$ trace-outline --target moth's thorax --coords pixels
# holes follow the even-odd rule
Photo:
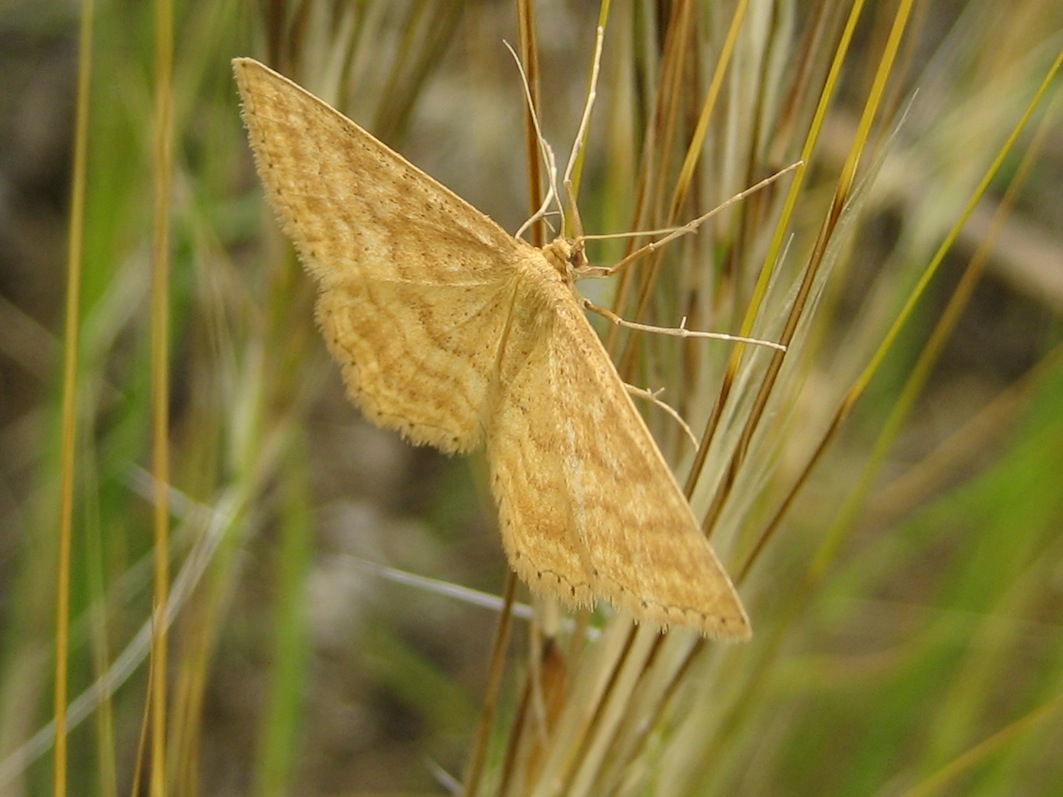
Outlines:
[[[571,285],[578,279],[580,270],[586,267],[587,263],[582,241],[559,236],[541,250],[548,261],[559,273],[566,284]]]

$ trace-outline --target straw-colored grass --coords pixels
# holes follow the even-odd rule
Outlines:
[[[1063,790],[1063,173],[1058,70],[1063,52],[1063,15],[1056,0],[897,2],[99,4],[79,21],[33,3],[21,3],[3,21],[37,71],[5,70],[0,99],[18,125],[0,126],[4,290],[0,363],[4,496],[0,499],[0,793],[270,795],[1048,794]],[[370,427],[346,401],[312,323],[312,289],[263,202],[240,124],[228,60],[255,55],[335,105],[512,231],[540,204],[544,179],[519,77],[503,39],[521,55],[547,138],[563,162],[585,104],[598,23],[604,26],[600,85],[576,182],[588,233],[632,232],[679,226],[795,160],[804,165],[608,281],[582,285],[589,298],[630,320],[780,339],[787,352],[599,327],[622,376],[676,409],[701,444],[696,452],[679,425],[648,402],[646,418],[733,576],[754,627],[743,646],[635,627],[604,609],[577,617],[537,601],[508,579],[481,460],[449,460]],[[26,178],[21,146],[42,110],[70,102],[71,190]],[[25,76],[38,72],[64,41],[70,90]],[[595,263],[616,263],[640,238],[593,242]],[[70,196],[61,213],[40,213],[42,189]],[[44,242],[68,235],[66,266]],[[510,586],[518,606],[511,616],[501,598]]]

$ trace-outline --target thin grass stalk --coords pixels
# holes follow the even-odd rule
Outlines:
[[[149,700],[144,701],[137,743],[136,753],[131,780],[133,792],[143,791],[151,787],[151,775],[150,770],[145,780],[145,767],[150,766],[149,755],[149,749],[152,744],[152,736],[151,731],[152,717],[150,696],[152,692],[155,673],[154,660],[149,655],[148,660],[148,673],[147,684]]]
[[[1036,709],[1013,721],[971,747],[955,758],[930,777],[902,793],[902,797],[928,797],[943,793],[963,775],[1008,745],[1016,743],[1022,736],[1030,733],[1050,721],[1057,721],[1063,712],[1063,694],[1060,694]]]
[[[411,19],[403,26],[406,32],[400,48],[401,57],[397,58],[381,95],[382,101],[378,109],[374,128],[384,140],[405,134],[414,105],[409,100],[411,91],[424,84],[451,44],[462,13],[462,3],[449,0],[441,3],[411,3]],[[430,9],[432,13],[423,23],[417,25],[417,18]],[[356,41],[353,35],[350,39],[351,61]],[[345,68],[342,75],[348,76],[353,73]],[[418,40],[414,33],[421,35]]]
[[[1033,167],[1037,162],[1058,108],[1060,95],[1056,93],[1054,102],[1045,114],[1010,181],[987,231],[970,261],[904,384],[872,450],[870,461],[880,470],[888,452],[895,444],[904,421],[924,387],[959,319],[966,308],[988,260],[998,235]],[[1007,666],[1002,661],[993,669],[991,657],[975,657],[953,679],[950,689],[942,698],[942,705],[953,709],[945,712],[955,717],[963,716],[963,706],[972,706],[971,693],[979,695],[990,694],[992,684],[1007,674],[996,671]],[[1016,604],[1022,595],[1022,585],[1036,583],[1033,577],[1021,580],[1012,591],[1017,594],[1009,603]],[[965,764],[951,773],[956,775],[981,758],[964,754]],[[1001,606],[1000,615],[1007,616],[1018,613],[1018,606]],[[973,646],[990,648],[992,639],[975,639]],[[979,637],[996,636],[995,630],[987,623]],[[986,756],[996,746],[987,744],[980,752]],[[1048,559],[1055,559],[1050,552],[1045,552]],[[981,679],[976,676],[979,672],[985,673]]]
[[[710,124],[735,52],[735,48],[744,24],[749,5],[748,0],[739,0],[736,6],[722,46],[717,58],[708,89],[675,182],[665,221],[665,226],[673,225],[680,219],[688,195],[693,185],[695,172],[701,161]],[[650,283],[646,286],[648,291],[654,286]]]
[[[877,107],[877,100],[892,66],[892,57],[905,27],[905,9],[903,5],[898,11],[890,41],[881,61],[875,87],[871,90],[865,110],[863,130],[856,136],[847,164],[842,171],[831,208],[825,219],[808,265],[805,269],[799,293],[789,313],[786,327],[780,339],[785,344],[792,342],[797,325],[812,290],[812,285],[850,190],[856,165]],[[767,400],[767,393],[774,384],[782,364],[783,355],[775,353],[750,414],[745,420],[743,434],[730,459],[724,482],[715,494],[705,527],[712,528],[732,487],[749,445],[753,429],[761,416]],[[767,662],[774,660],[783,635],[792,623],[784,621],[777,626],[765,647],[760,652],[742,696],[725,715],[723,726],[728,727],[736,722],[741,706],[753,704],[753,690],[767,672]],[[837,75],[860,10],[857,3],[853,8],[842,42],[835,50],[835,60],[830,75]],[[833,81],[829,77],[815,119],[823,119],[819,111],[825,109]],[[714,743],[704,761],[711,761],[721,752]],[[806,143],[813,141],[819,128],[815,120]],[[692,782],[702,782],[706,776],[703,765],[702,771],[693,775]],[[736,364],[741,354],[740,347],[736,347],[730,362]],[[738,575],[740,584],[748,570],[748,566]],[[795,192],[800,181],[799,177],[791,184]],[[777,230],[777,241],[783,226],[781,220]],[[787,613],[786,617],[792,622],[795,614]],[[761,279],[771,270],[764,269],[761,274]],[[788,218],[787,207],[783,213],[783,219]]]
[[[60,488],[60,508],[56,570],[55,682],[53,700],[54,733],[53,796],[62,797],[67,793],[68,750],[66,712],[69,688],[70,626],[69,611],[76,457],[79,334],[81,323],[80,305],[84,246],[85,205],[93,38],[93,0],[83,0],[78,46],[78,77],[70,219],[68,239],[61,433]]]
[[[301,735],[303,702],[301,682],[305,676],[306,640],[304,593],[310,555],[310,497],[307,493],[306,459],[301,449],[284,462],[282,503],[280,509],[282,538],[274,569],[276,576],[275,634],[272,643],[273,670],[256,751],[253,793],[267,797],[291,792],[295,789],[297,755],[303,748]],[[193,788],[195,781],[189,780],[188,786]]]
[[[645,175],[646,199],[637,203],[631,230],[664,228],[668,173],[664,166],[670,162],[681,105],[679,98],[683,90],[687,53],[694,30],[692,2],[677,3],[670,15],[662,49],[663,61],[659,72],[660,80],[654,100],[654,112],[647,130],[647,140],[643,142],[644,152],[654,152],[639,165]],[[652,273],[658,260],[651,257],[638,273],[631,271],[622,274],[617,286],[612,310],[623,315],[631,291],[635,291],[634,308],[645,307],[647,282],[654,279]],[[622,378],[630,381],[637,367],[638,338],[629,335],[618,360],[617,369]],[[612,353],[620,346],[614,330],[610,330],[605,339],[606,350]],[[633,237],[623,256],[629,255],[641,243]],[[639,321],[643,316],[635,309],[628,320]]]
[[[781,17],[784,12],[780,9],[773,9],[771,27],[768,32],[762,67],[759,71],[751,114],[752,122],[748,137],[748,144],[742,158],[746,166],[742,179],[743,185],[753,185],[758,182],[762,165],[761,157],[765,146],[765,136],[769,133],[770,113],[768,98],[774,89],[773,81],[779,81],[780,77],[769,69],[774,52],[781,56],[784,49],[782,44]],[[736,263],[744,262],[753,243],[754,234],[761,220],[757,211],[772,205],[771,199],[775,193],[775,188],[762,207],[759,197],[752,198],[748,206],[744,203],[737,208],[738,219],[736,226],[738,233],[734,246]],[[730,301],[733,307],[750,306],[743,295],[740,275],[736,275],[732,282],[733,295]],[[777,165],[768,159],[769,169]]]
[[[1025,151],[996,209],[989,228],[985,233],[920,353],[883,424],[869,460],[880,469],[891,447],[895,445],[905,420],[911,412],[918,397],[924,389],[932,371],[939,361],[948,339],[953,333],[981,278],[1004,224],[1014,208],[1014,204],[1038,160],[1053,124],[1061,96],[1058,92]],[[957,226],[967,223],[966,213]],[[978,196],[968,208],[972,212]],[[1036,97],[1031,112],[1038,101]],[[1014,133],[1022,132],[1020,126]]]
[[[803,472],[810,471],[870,383],[910,317],[923,294],[976,206],[995,177],[1040,103],[1063,62],[1062,50],[1006,140],[987,169],[956,222],[939,247],[867,366],[846,395],[833,417],[827,434]],[[876,449],[857,487],[851,491],[831,526],[819,551],[810,564],[808,581],[802,591],[806,592],[821,578],[837,550],[847,529],[870,489],[873,475],[884,456],[884,452]]]
[[[638,722],[630,723],[623,738],[618,741],[614,755],[619,760],[636,761],[647,755],[646,749],[651,736],[661,728],[665,718],[675,709],[673,702],[678,691],[686,682],[692,671],[691,667],[698,659],[698,652],[706,643],[701,639],[697,639],[686,654],[681,656],[671,675],[663,679],[663,683],[654,701],[646,700],[647,705]],[[623,782],[622,771],[618,768],[611,776],[612,784],[606,793],[612,795],[620,794]]]
[[[904,474],[875,492],[869,505],[874,517],[884,525],[900,521],[905,514],[921,504],[929,502],[932,495],[942,492],[950,480],[981,453],[999,446],[1004,435],[1012,432],[1020,414],[1028,408],[1036,387],[1047,380],[1052,372],[1063,365],[1063,347],[1057,346],[997,396],[983,409],[968,420]]]
[[[569,770],[561,789],[561,794],[594,794],[602,770],[602,766],[618,728],[640,687],[639,681],[658,649],[657,644],[661,637],[657,629],[641,626],[627,637],[631,642],[624,649],[624,656],[610,675],[608,686],[595,708],[587,733],[569,761]]]
[[[170,201],[172,181],[173,117],[173,9],[171,0],[155,0],[155,94],[154,182],[155,196],[153,226],[153,267],[151,321],[151,395],[153,444],[152,465],[155,489],[153,500],[155,584],[153,606],[151,705],[151,759],[150,792],[153,797],[164,797],[167,793],[167,709],[169,640],[168,631],[170,579],[169,566],[170,545],[169,506],[170,466],[169,431],[169,401]]]
[[[108,637],[108,597],[107,584],[102,576],[105,572],[105,538],[98,506],[94,506],[85,521],[86,576],[90,585],[88,607],[82,619],[90,629],[94,678],[100,678],[108,669],[113,653]],[[118,777],[116,757],[117,745],[114,701],[110,696],[101,696],[94,724],[99,741],[96,746],[98,759],[100,791],[105,794],[116,794],[118,790]],[[83,487],[86,495],[97,494],[100,490],[99,475],[95,468],[85,468],[86,476]],[[68,707],[68,728],[74,725]]]
[[[470,757],[463,780],[465,786],[464,797],[476,797],[480,788],[493,724],[506,661],[505,655],[511,634],[513,617],[512,608],[516,593],[517,581],[515,574],[508,573],[506,583],[506,589],[490,657],[490,667],[479,725],[472,745]]]
[[[703,523],[707,534],[714,528],[733,487],[753,433],[786,355],[775,353],[772,357],[755,401],[755,413],[748,416],[742,440],[733,451],[721,484],[717,488]],[[834,50],[834,58],[803,148],[801,160],[808,163],[816,144],[863,6],[862,0],[852,6],[843,35]],[[838,196],[842,193],[840,180],[834,203],[824,223],[815,249],[804,270],[800,288],[788,315],[786,325],[779,339],[785,346],[791,343],[811,292],[822,257],[841,211]],[[752,328],[782,247],[783,239],[801,188],[803,170],[799,170],[793,181],[776,228],[776,232],[741,327],[742,335],[748,335]],[[742,343],[733,349],[724,379],[713,415],[706,427],[699,453],[688,481],[688,489],[692,491],[693,483],[704,462],[701,451],[708,452],[723,405],[727,400],[745,348]]]
[[[535,118],[540,112],[540,74],[536,33],[534,0],[517,0],[517,12],[520,61],[524,69],[530,106],[525,109],[525,161],[528,174],[529,214],[534,215],[543,202],[543,175],[541,169],[540,145]],[[547,243],[545,222],[541,220],[531,227],[532,244],[540,248]]]
[[[843,422],[867,386],[907,320],[945,254],[951,247],[958,233],[1025,127],[1063,61],[1061,53],[981,180],[978,189],[973,193],[959,219],[944,240],[885,337],[877,352],[838,408],[827,431],[812,456],[802,469],[798,484],[804,484]],[[739,703],[756,701],[756,690],[763,690],[767,670],[781,648],[786,630],[792,628],[814,594],[816,585],[822,580],[870,487],[872,476],[878,469],[871,466],[881,462],[881,452],[876,460],[863,470],[859,484],[850,491],[809,565],[803,582],[783,610],[776,629],[752,664],[750,676]],[[778,527],[783,515],[792,502],[796,491],[792,489],[767,527],[769,531]],[[741,572],[743,576],[749,571],[749,563]]]

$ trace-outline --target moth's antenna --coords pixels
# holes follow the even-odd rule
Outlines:
[[[581,244],[586,240],[581,218],[579,213],[574,190],[571,180],[566,178],[564,182],[564,186],[566,193],[566,200],[571,212],[572,224],[572,228],[571,236],[573,240]]]
[[[589,131],[590,118],[596,97],[596,89],[599,76],[604,37],[604,25],[599,25],[597,29],[595,50],[592,63],[592,70],[587,97],[580,123],[563,177],[563,184],[566,194],[566,202],[572,218],[572,231],[563,229],[563,234],[571,234],[572,239],[580,244],[585,240],[583,225],[578,210],[576,191],[573,184],[572,176],[583,153]]]
[[[582,154],[588,134],[591,114],[596,98],[596,92],[604,41],[604,26],[600,25],[597,27],[596,42],[588,94],[580,124],[563,177],[563,184],[570,184],[578,159]],[[574,201],[575,197],[571,195],[570,199]]]
[[[546,142],[541,129],[526,73],[517,54],[509,43],[503,40],[503,44],[509,51],[515,62],[519,72],[529,111],[539,144],[540,150],[549,175],[549,181],[547,193],[540,207],[518,230],[514,237],[519,237],[533,224],[544,217],[550,204],[558,197],[556,188],[557,176],[556,162],[552,150]],[[562,219],[562,230],[564,227],[564,212],[558,201]]]

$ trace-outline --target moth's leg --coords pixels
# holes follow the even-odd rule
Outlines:
[[[797,161],[767,178],[736,194],[706,213],[681,226],[656,230],[640,231],[628,233],[580,236],[578,242],[626,237],[660,235],[664,236],[637,249],[626,256],[613,266],[588,269],[585,276],[607,277],[616,273],[675,239],[694,232],[706,221],[723,210],[766,187],[788,173],[804,165],[804,161]]]
[[[670,415],[680,426],[692,443],[696,452],[700,443],[690,427],[677,410],[663,401],[659,397],[663,391],[663,388],[656,391],[652,391],[624,382],[625,387],[630,395],[649,401]]]
[[[702,338],[744,343],[761,346],[785,352],[786,346],[776,342],[724,333],[690,330],[686,328],[686,318],[681,319],[679,327],[666,327],[644,324],[627,320],[608,309],[594,304],[585,298],[580,297],[584,309],[602,316],[615,325],[639,331],[668,335],[683,338]]]

